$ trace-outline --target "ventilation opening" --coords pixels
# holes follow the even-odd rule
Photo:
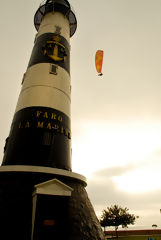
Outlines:
[[[52,74],[57,75],[57,71],[58,67],[56,65],[52,64],[50,66],[50,74]]]

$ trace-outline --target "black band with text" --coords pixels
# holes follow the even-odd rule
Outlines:
[[[69,117],[63,113],[57,110],[51,108],[43,107],[29,107],[21,110],[16,113],[13,120],[10,132],[10,134],[6,143],[4,157],[2,165],[26,165],[41,166],[58,168],[62,169],[71,170],[71,142],[70,121]]]

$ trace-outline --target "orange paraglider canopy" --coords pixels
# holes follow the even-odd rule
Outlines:
[[[99,74],[99,76],[102,76],[103,75],[102,72],[103,56],[104,52],[101,50],[97,50],[95,57],[95,63],[96,69]]]

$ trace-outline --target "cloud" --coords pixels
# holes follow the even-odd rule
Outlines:
[[[137,193],[131,194],[127,192],[122,191],[118,188],[116,183],[114,183],[113,178],[115,176],[120,176],[125,174],[129,171],[135,170],[136,166],[128,165],[124,167],[115,167],[98,171],[93,174],[88,180],[87,191],[90,199],[93,205],[97,215],[100,218],[103,209],[105,209],[110,206],[116,204],[122,206],[120,207],[125,207],[129,208],[129,212],[139,216],[139,218],[136,223],[136,227],[146,228],[150,228],[153,223],[156,223],[159,227],[159,222],[161,217],[160,215],[161,189],[155,191],[142,194]]]
[[[127,166],[125,167],[116,167],[104,169],[96,172],[90,177],[88,181],[87,190],[92,200],[97,205],[101,204],[102,205],[107,204],[111,204],[120,202],[120,204],[126,203],[126,201],[128,194],[120,191],[121,190],[118,190],[117,186],[113,180],[113,177],[122,175],[132,169],[134,168],[131,166]]]

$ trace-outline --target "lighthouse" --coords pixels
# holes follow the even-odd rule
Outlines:
[[[35,38],[35,43],[27,69],[22,82],[22,88],[20,93],[9,136],[6,141],[5,152],[2,165],[28,165],[54,167],[62,169],[71,170],[71,104],[71,92],[70,69],[70,37],[72,37],[76,30],[77,24],[76,18],[68,2],[63,0],[56,0],[54,1],[48,0],[45,5],[40,6],[35,15],[34,22],[36,29],[38,32]]]
[[[71,127],[71,86],[70,63],[70,38],[75,34],[77,27],[77,21],[76,16],[70,4],[67,0],[48,0],[37,9],[34,18],[34,23],[37,33],[35,38],[34,45],[27,69],[23,76],[22,85],[10,130],[4,148],[4,156],[0,170],[0,210],[1,214],[0,223],[1,229],[0,234],[0,238],[7,240],[11,239],[24,240],[43,240],[56,239],[65,240],[104,239],[101,228],[85,189],[87,184],[85,177],[77,173],[72,172]]]

